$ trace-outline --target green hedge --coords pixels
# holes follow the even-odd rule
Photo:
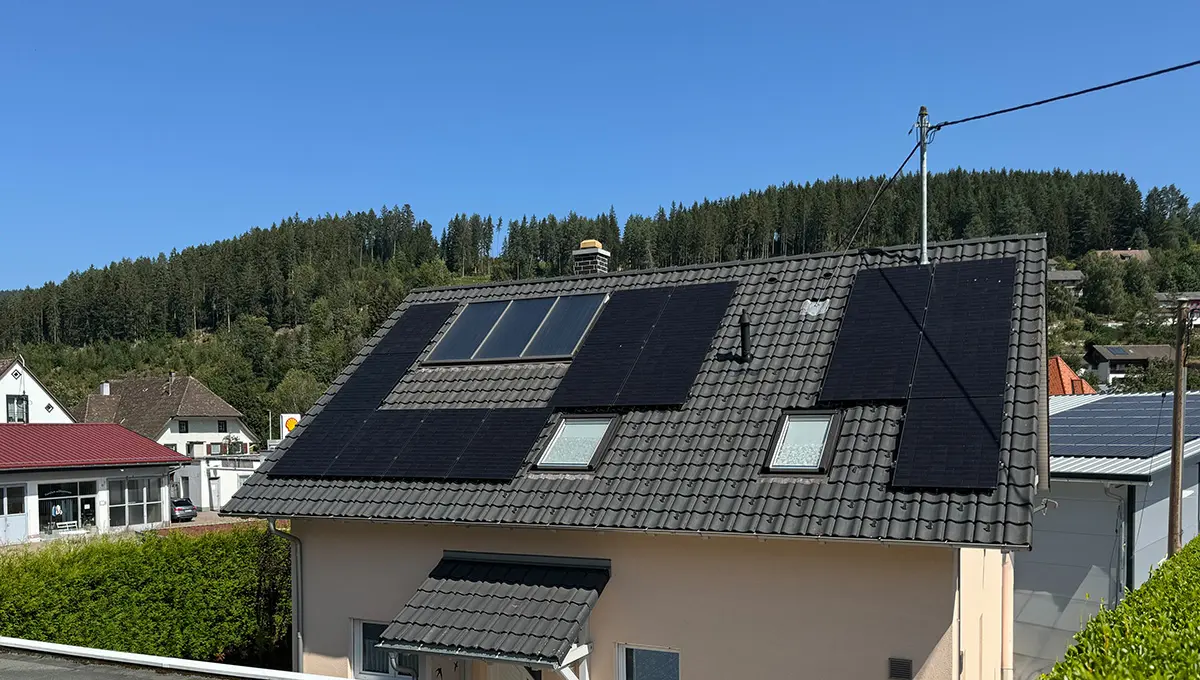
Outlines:
[[[1060,680],[1200,678],[1200,539],[1194,540],[1179,553],[1156,570],[1148,581],[1125,597],[1116,608],[1103,610],[1075,637],[1076,643],[1044,679]]]
[[[287,542],[259,527],[249,526],[195,535],[173,532],[164,537],[153,533],[137,537],[101,538],[79,542],[58,542],[35,547],[0,551],[0,635],[139,653],[285,669],[290,668],[290,560]]]

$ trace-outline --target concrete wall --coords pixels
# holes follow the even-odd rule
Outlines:
[[[1052,667],[1072,643],[1072,637],[1105,603],[1114,604],[1122,588],[1125,486],[1106,489],[1101,483],[1053,481],[1051,495],[1058,505],[1034,516],[1033,551],[1014,554],[1015,676],[1017,680],[1032,679]]]
[[[1135,588],[1147,580],[1155,566],[1166,558],[1169,500],[1169,470],[1162,470],[1155,474],[1150,486],[1137,487],[1137,501],[1135,507],[1135,567],[1134,574]],[[1197,535],[1200,508],[1198,501],[1200,486],[1200,469],[1195,462],[1184,466],[1183,486],[1184,492],[1182,511],[1183,529],[1183,540],[1185,544]]]
[[[38,491],[38,484],[94,481],[98,484],[95,499],[95,527],[89,530],[79,530],[74,534],[101,533],[120,531],[141,530],[170,524],[168,475],[166,466],[137,467],[80,470],[74,471],[64,470],[40,472],[11,472],[0,474],[0,487],[25,486],[25,509],[28,540],[37,541],[55,536],[42,535]],[[131,526],[111,527],[109,520],[109,504],[108,483],[110,479],[156,478],[160,489],[161,521],[157,523],[144,523]],[[73,535],[69,531],[58,535]]]
[[[27,395],[29,404],[29,423],[70,423],[74,421],[70,414],[32,375],[25,366],[18,361],[9,366],[0,377],[0,410],[0,424],[7,421],[7,395]],[[14,377],[14,371],[20,373],[20,377]],[[46,410],[47,405],[52,407],[50,411]]]
[[[611,532],[528,530],[450,526],[439,527],[357,522],[294,520],[293,531],[304,543],[305,672],[350,677],[352,619],[390,622],[448,549],[608,558],[612,561],[612,577],[589,621],[594,648],[590,661],[591,678],[613,680],[618,642],[679,649],[682,677],[692,680],[743,678],[886,678],[888,657],[913,658],[917,679],[955,679],[955,550],[947,548],[739,538],[703,538]],[[982,585],[992,574],[985,569],[975,573]],[[984,668],[982,678],[993,679],[997,669]],[[470,677],[486,677],[486,671],[473,668]]]
[[[236,455],[238,456],[204,457],[197,458],[192,464],[182,467],[173,474],[171,481],[173,497],[188,497],[201,510],[219,510],[222,505],[228,501],[244,482],[263,462],[264,457],[259,455]],[[212,496],[215,488],[217,497]]]

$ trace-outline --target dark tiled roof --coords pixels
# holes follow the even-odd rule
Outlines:
[[[986,492],[907,490],[890,487],[903,409],[895,406],[862,404],[846,410],[828,476],[818,479],[770,479],[760,475],[781,411],[815,405],[856,270],[865,266],[893,266],[916,262],[917,250],[910,247],[601,275],[414,291],[288,438],[224,508],[228,514],[351,518],[399,521],[724,533],[1027,546],[1031,535],[1031,504],[1039,461],[1039,416],[1045,409],[1044,303],[1047,256],[1043,237],[1008,237],[934,245],[930,252],[933,262],[1009,257],[1017,260],[998,488]],[[602,459],[592,474],[556,475],[528,471],[554,425],[548,425],[516,479],[506,483],[398,480],[272,479],[266,473],[408,305],[610,291],[624,288],[725,281],[740,284],[685,404],[677,410],[646,410],[623,414]],[[567,365],[537,364],[413,368],[388,398],[388,407],[475,408],[485,406],[543,406]],[[752,359],[747,365],[715,358],[718,352],[738,349],[738,317],[744,312],[752,325]],[[808,299],[830,298],[829,311],[811,318],[803,313]]]
[[[608,560],[568,560],[530,556],[447,553],[381,636],[381,646],[406,650],[483,658],[500,658],[535,665],[561,665],[610,577]]]
[[[118,425],[110,423],[63,423],[59,424],[0,424],[0,470],[43,469],[148,464],[187,464],[190,459]]]
[[[214,393],[198,379],[190,376],[172,378],[140,378],[111,381],[109,395],[91,394],[74,409],[77,419],[83,422],[116,422],[148,438],[157,439],[172,418],[203,417],[241,418],[242,414]]]

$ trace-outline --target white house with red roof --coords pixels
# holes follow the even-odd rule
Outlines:
[[[190,462],[188,458],[114,423],[0,423],[0,544],[35,541],[64,536],[82,536],[126,530],[146,530],[170,524],[169,476],[172,469]]]

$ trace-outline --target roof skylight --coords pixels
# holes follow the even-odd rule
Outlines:
[[[827,452],[830,450],[832,442],[829,437],[835,414],[828,412],[820,413],[793,413],[785,415],[768,466],[769,470],[775,472],[819,472],[823,470]]]

